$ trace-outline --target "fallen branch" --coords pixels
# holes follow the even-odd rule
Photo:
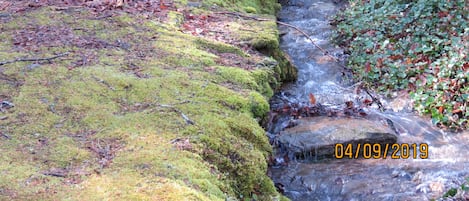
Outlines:
[[[85,7],[81,6],[67,6],[63,7],[57,6],[52,6],[51,8],[57,11],[60,11],[74,9],[82,9]]]
[[[329,55],[328,51],[327,51],[315,43],[315,41],[306,33],[299,28],[293,25],[286,23],[278,21],[277,22],[278,24],[286,26],[294,29],[304,35],[308,40],[312,42],[312,44],[316,47],[326,55],[332,58],[334,61],[338,62],[340,61],[336,58],[330,55]]]
[[[0,136],[4,137],[6,139],[11,139],[11,137],[9,135],[5,134],[4,133],[0,131]]]
[[[113,91],[117,90],[107,82],[104,80],[93,75],[92,74],[93,79],[94,79],[98,82],[103,84]]]
[[[47,172],[45,173],[42,174],[44,175],[49,176],[60,177],[64,177],[62,178],[66,177],[66,174],[61,173]]]
[[[57,59],[57,58],[65,56],[69,54],[69,52],[65,52],[65,53],[58,54],[54,56],[45,58],[20,58],[13,60],[11,60],[0,62],[0,66],[3,65],[11,63],[19,62],[36,61],[44,61],[46,60],[50,62],[50,60]]]
[[[316,43],[309,35],[299,28],[295,26],[284,22],[276,21],[276,23],[292,28],[299,32],[303,35],[317,48],[324,53],[324,54],[332,59],[340,65],[345,68],[346,67],[338,62],[340,62],[339,59],[336,58],[329,54],[328,51],[327,51],[318,45]],[[259,21],[271,21],[272,19],[261,18],[251,17],[253,16],[244,15],[239,13],[225,12],[217,12],[214,14],[225,14],[232,15],[245,18],[251,19]]]

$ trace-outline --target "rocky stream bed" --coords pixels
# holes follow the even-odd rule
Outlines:
[[[469,133],[447,133],[434,128],[427,120],[412,113],[410,100],[402,98],[392,100],[380,99],[381,109],[376,103],[373,96],[360,89],[359,84],[350,82],[350,74],[344,67],[347,56],[329,40],[333,29],[328,20],[344,6],[340,2],[328,0],[292,0],[283,3],[283,8],[278,15],[279,21],[299,27],[319,46],[325,50],[327,54],[317,47],[306,37],[291,27],[280,26],[281,38],[281,48],[289,54],[298,69],[298,80],[294,83],[289,84],[271,100],[271,115],[268,132],[271,142],[276,148],[276,156],[272,158],[269,173],[279,190],[292,200],[422,200],[439,199],[450,189],[460,187],[469,175],[469,158],[467,157]],[[353,159],[337,158],[336,144],[353,145]],[[362,150],[356,155],[356,146],[370,144],[369,151],[374,146],[381,157],[366,159]],[[388,157],[383,159],[386,143],[390,146],[395,143],[394,149],[401,149],[396,153],[398,160],[391,157],[393,150],[387,150]],[[462,199],[469,198],[460,192],[455,196]],[[329,55],[340,59],[336,63]],[[410,153],[402,153],[403,148]],[[406,154],[411,154],[405,159]]]

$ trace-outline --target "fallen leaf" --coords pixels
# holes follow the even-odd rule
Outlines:
[[[381,68],[383,64],[383,59],[382,58],[378,58],[377,61],[376,67],[379,68]]]
[[[315,96],[311,93],[309,93],[309,99],[310,103],[314,105],[315,103],[316,105],[316,100]]]
[[[370,106],[373,102],[372,100],[366,99],[364,101],[363,99],[363,104],[368,105],[366,106]]]
[[[446,12],[440,11],[442,12],[438,12],[438,16],[441,18],[448,16],[448,14],[449,14],[447,10]]]
[[[407,66],[408,65],[412,64],[412,59],[411,58],[407,58],[406,61]]]
[[[161,1],[159,7],[161,10],[164,10],[168,8],[166,5],[164,5],[163,1]]]
[[[345,102],[347,109],[353,109],[353,102],[351,101],[347,101]]]
[[[443,114],[441,113],[443,113],[443,108],[444,110],[443,106],[439,106],[438,109],[439,113]]]
[[[365,67],[365,72],[367,72],[367,73],[371,71],[371,67],[369,62],[366,62]]]
[[[462,113],[462,110],[460,109],[456,109],[452,111],[453,114]]]
[[[402,55],[392,55],[388,57],[392,60],[395,60],[402,59]]]
[[[124,5],[124,0],[117,0],[115,4],[115,7],[118,8],[122,8]]]

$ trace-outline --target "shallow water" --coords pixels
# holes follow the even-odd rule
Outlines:
[[[397,111],[380,112],[376,107],[367,108],[368,118],[374,120],[378,125],[385,126],[385,118],[392,121],[398,133],[398,143],[420,144],[424,143],[428,144],[428,159],[413,158],[405,159],[332,159],[315,161],[314,159],[289,161],[287,165],[272,166],[269,171],[274,181],[284,186],[285,195],[293,200],[428,200],[440,197],[451,188],[458,188],[469,175],[469,158],[467,154],[469,150],[469,132],[455,134],[443,132],[429,125],[429,120],[407,112],[408,108]],[[308,102],[308,97],[310,93],[314,94],[318,103],[331,107],[343,108],[344,102],[349,101],[357,102],[368,95],[361,93],[356,93],[355,88],[350,81],[347,71],[339,64],[328,58],[305,37],[293,29],[280,25],[281,39],[281,48],[289,54],[299,71],[298,81],[287,85],[282,94],[275,98],[295,102]],[[280,21],[294,25],[300,28],[305,32],[320,46],[330,54],[341,59],[342,65],[346,57],[341,49],[332,45],[329,39],[333,29],[329,24],[328,19],[341,9],[339,5],[330,0],[291,0],[285,4],[278,17]],[[280,130],[286,126],[272,125],[268,129],[271,135],[278,135]],[[278,124],[286,124],[287,119],[283,117]],[[387,105],[393,105],[392,101],[382,101]],[[403,98],[400,102],[410,103]]]

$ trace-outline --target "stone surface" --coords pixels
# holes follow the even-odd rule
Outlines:
[[[310,118],[305,118],[298,120],[298,125],[287,129],[281,132],[278,139],[279,144],[283,150],[293,154],[298,158],[312,158],[317,159],[330,158],[334,157],[335,145],[339,143],[342,144],[353,144],[353,147],[359,143],[363,145],[365,143],[375,144],[376,143],[382,144],[395,143],[398,138],[389,129],[384,126],[372,121],[364,119],[342,118],[318,117],[314,117]]]

